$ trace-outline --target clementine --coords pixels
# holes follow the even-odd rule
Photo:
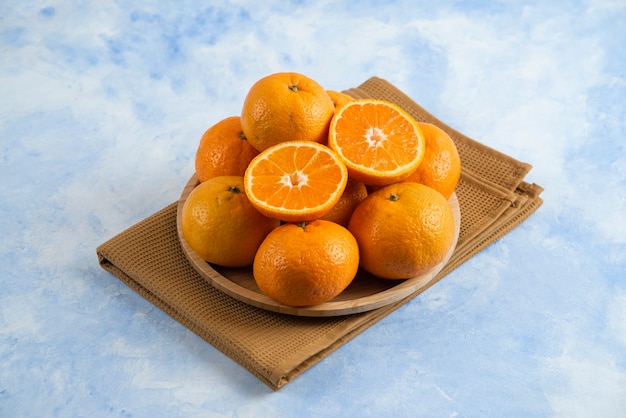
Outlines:
[[[279,225],[279,221],[264,216],[251,205],[245,194],[242,176],[219,176],[208,180],[195,187],[188,196],[182,208],[181,227],[184,239],[195,252],[205,261],[216,264],[229,267],[242,267],[252,264],[256,252],[262,241],[270,231]]]
[[[342,92],[337,91],[333,90],[327,90],[327,92],[331,99],[334,105],[335,109],[336,109],[342,106],[347,103],[355,100],[354,98]]]
[[[398,106],[387,101],[372,99],[359,99],[347,103],[338,108],[331,122],[328,145],[337,152],[346,164],[350,177],[370,185],[382,186],[406,179],[420,164],[425,151],[424,137],[416,121],[406,112]]]
[[[357,239],[360,251],[361,265],[368,272],[385,279],[402,279],[411,278],[423,274],[444,260],[455,240],[455,228],[453,214],[448,202],[440,193],[425,185],[409,182],[399,182],[382,188],[370,194],[355,210],[349,222],[348,228]]]
[[[435,125],[426,123],[418,123],[424,135],[425,141],[425,153],[422,161],[418,167],[406,180],[423,184],[431,187],[440,192],[447,200],[452,195],[459,181],[461,173],[461,163],[458,151],[451,137],[443,130]]]
[[[214,177],[228,175],[243,176],[248,164],[259,152],[250,145],[243,133],[240,116],[231,116],[219,121],[205,131],[201,139],[195,155],[195,167],[198,180],[202,182]]]
[[[353,212],[356,207],[367,195],[367,189],[364,183],[354,180],[349,178],[345,188],[338,202],[324,215],[320,219],[332,221],[346,227]]]
[[[357,272],[359,264],[359,251],[357,242],[351,233],[345,228],[333,222],[322,220],[309,222],[284,224],[270,232],[260,246],[255,257],[253,265],[253,276],[260,290],[268,296],[286,305],[293,306],[308,306],[323,303],[333,298],[343,291],[353,280]]]
[[[322,86],[314,80],[304,75],[293,72],[284,72],[269,75],[260,79],[251,87],[244,100],[241,116],[243,130],[248,140],[253,147],[261,151],[281,142],[293,140],[301,140],[319,142],[327,141],[329,124],[334,112],[334,104]]]

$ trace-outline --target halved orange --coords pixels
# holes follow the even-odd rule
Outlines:
[[[346,103],[338,109],[331,122],[329,137],[329,146],[338,153],[346,165],[350,177],[369,185],[382,186],[403,180],[416,170],[423,158],[425,151],[425,142],[424,137],[416,121],[405,111],[397,105],[383,100],[371,99],[359,99]]]
[[[251,161],[244,175],[244,187],[251,204],[268,217],[288,222],[312,221],[319,218],[331,209],[340,198],[347,183],[348,175],[346,167],[338,155],[325,145],[310,141],[286,141],[273,146],[263,151]]]

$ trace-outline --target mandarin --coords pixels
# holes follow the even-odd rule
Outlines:
[[[202,182],[214,177],[228,175],[243,176],[249,163],[259,152],[250,145],[245,136],[241,127],[241,116],[231,116],[219,121],[205,131],[201,139],[195,155],[195,167],[198,180]]]
[[[286,141],[273,146],[263,151],[252,160],[243,176],[246,193],[252,205],[265,215],[282,221],[293,222],[308,221],[318,219],[330,210],[341,197],[348,179],[347,169],[337,154],[328,147],[318,143],[309,141]]]
[[[188,196],[182,208],[181,227],[184,238],[192,249],[204,260],[211,263],[228,267],[242,267],[252,264],[256,252],[259,246],[268,233],[281,223],[276,220],[265,217],[252,206],[245,194],[242,176],[218,176],[197,185]]]
[[[260,151],[284,141],[299,140],[318,142],[323,142],[327,140],[329,124],[334,112],[334,104],[322,86],[314,80],[304,75],[293,72],[283,72],[269,75],[258,80],[249,90],[244,100],[241,116],[243,130],[248,140],[253,147]]]
[[[453,213],[447,201],[439,192],[425,185],[409,182],[399,182],[382,188],[370,194],[354,211],[348,227],[358,241],[362,268],[374,275],[386,279],[403,279],[415,277],[423,274],[444,260],[454,242],[455,236],[455,227]]]
[[[367,195],[367,189],[364,183],[349,178],[345,188],[338,202],[324,215],[320,219],[328,220],[339,224],[345,227],[347,227],[350,218],[354,210],[362,200],[364,200]]]
[[[350,177],[369,185],[381,186],[404,180],[419,166],[425,151],[424,137],[416,121],[400,107],[388,101],[373,99],[359,99],[346,103],[337,110],[331,122],[328,142],[330,147],[340,155],[347,167]]]
[[[353,280],[358,270],[359,262],[359,251],[357,242],[351,233],[345,228],[333,222],[322,220],[296,224],[292,223],[284,224],[270,232],[260,246],[255,257],[253,265],[253,276],[260,290],[271,298],[289,306],[308,306],[323,303],[333,298],[343,291]]]
[[[451,137],[443,130],[435,125],[427,123],[418,123],[424,135],[425,141],[425,154],[419,166],[406,180],[423,184],[433,188],[438,191],[447,199],[452,195],[459,181],[461,173],[461,163],[458,151]]]
[[[331,99],[334,105],[335,109],[336,109],[342,106],[347,103],[355,100],[354,98],[342,92],[337,91],[333,90],[327,90],[327,93]]]

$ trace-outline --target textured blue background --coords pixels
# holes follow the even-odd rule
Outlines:
[[[335,416],[382,417],[623,417],[626,410],[626,163],[626,6],[622,0],[576,1],[316,1],[133,1],[5,0],[0,5],[0,410],[1,417],[320,417]],[[193,156],[202,132],[217,120],[239,113],[247,90],[260,77],[278,71],[299,71],[336,90],[353,87],[375,75],[389,80],[438,117],[465,134],[534,166],[527,180],[544,185],[544,206],[520,227],[466,263],[441,282],[322,361],[277,393],[98,267],[95,249],[100,243],[177,199],[193,169]]]

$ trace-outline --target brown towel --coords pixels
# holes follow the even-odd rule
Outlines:
[[[391,305],[364,313],[335,317],[301,317],[271,312],[250,306],[222,293],[207,283],[188,262],[179,244],[176,225],[176,201],[161,210],[117,235],[98,247],[97,254],[102,267],[113,274],[133,289],[248,370],[272,388],[278,389],[339,347],[426,289]],[[541,187],[523,181],[531,166],[483,145],[454,130],[435,118],[387,81],[373,77],[357,88],[346,90],[349,95],[359,98],[369,97],[389,100],[404,108],[418,120],[436,124],[448,132],[455,141],[462,159],[462,176],[456,191],[461,210],[461,230],[457,247],[450,261],[429,286],[518,225],[541,205]]]

